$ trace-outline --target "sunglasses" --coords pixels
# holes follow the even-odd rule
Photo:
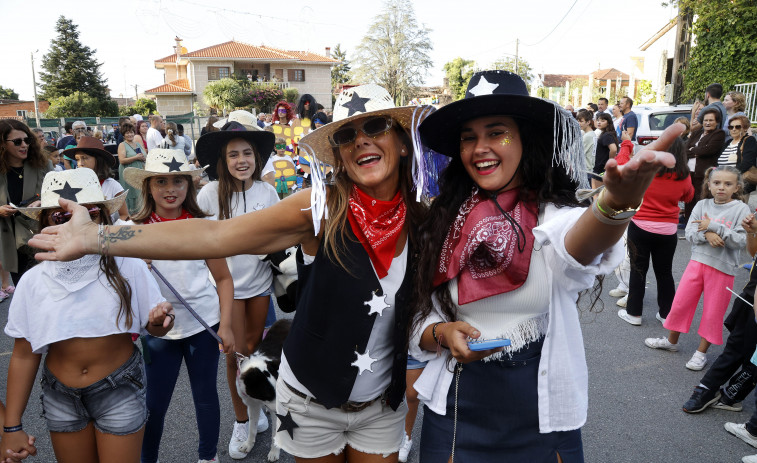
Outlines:
[[[739,130],[743,127],[740,125],[728,125],[728,129],[731,130],[735,129]]]
[[[287,148],[286,147],[286,145],[284,144],[275,144],[275,149],[279,150]]]
[[[22,142],[26,144],[27,145],[31,145],[32,141],[32,137],[25,137],[23,138],[9,139],[8,142],[13,143],[13,145],[19,147],[22,143]]]
[[[278,113],[285,113],[288,111],[284,108],[279,108],[278,111]]]
[[[357,131],[359,130],[367,136],[372,137],[380,135],[389,131],[394,123],[391,117],[374,117],[366,119],[358,128],[350,127],[346,127],[336,130],[328,139],[334,147],[336,147],[354,142],[357,137]]]
[[[70,220],[72,216],[72,212],[56,211],[51,214],[50,218],[53,224],[58,225],[64,224]],[[94,220],[100,216],[100,209],[98,206],[94,206],[88,209],[88,211],[91,219]]]

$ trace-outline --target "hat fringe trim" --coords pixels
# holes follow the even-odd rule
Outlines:
[[[413,156],[412,171],[413,185],[416,192],[416,201],[420,202],[427,188],[426,174],[428,170],[428,160],[422,144],[418,127],[426,117],[435,111],[434,107],[425,105],[416,107],[413,111],[410,128],[413,146]]]
[[[542,99],[544,101],[548,102],[554,106],[555,110],[554,120],[553,143],[554,147],[552,161],[553,166],[556,164],[563,166],[571,179],[578,184],[580,188],[589,188],[589,182],[585,174],[586,168],[585,158],[583,154],[583,140],[579,124],[571,114],[550,100]]]
[[[325,167],[315,154],[314,150],[307,144],[300,143],[298,147],[302,150],[310,157],[311,167],[311,206],[310,208],[313,222],[314,234],[317,236],[320,230],[320,226],[323,219],[328,219],[328,209],[326,200],[327,198],[325,176]]]

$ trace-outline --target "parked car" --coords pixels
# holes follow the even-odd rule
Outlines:
[[[678,118],[683,116],[689,119],[693,104],[672,105],[643,104],[632,107],[632,109],[637,116],[639,124],[636,134],[637,144],[634,151],[638,151],[641,147],[649,144],[658,138],[663,131],[672,124]]]

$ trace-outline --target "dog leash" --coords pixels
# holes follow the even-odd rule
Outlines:
[[[224,345],[223,341],[220,337],[199,315],[178,292],[174,288],[154,265],[155,264],[151,264],[151,268],[154,273],[159,277],[168,288],[178,299],[184,306],[211,335],[217,340],[219,344]]]

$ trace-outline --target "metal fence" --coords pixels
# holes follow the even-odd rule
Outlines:
[[[746,98],[746,107],[745,112],[753,125],[757,120],[757,81],[752,83],[747,83],[735,85],[735,90],[743,93]]]

